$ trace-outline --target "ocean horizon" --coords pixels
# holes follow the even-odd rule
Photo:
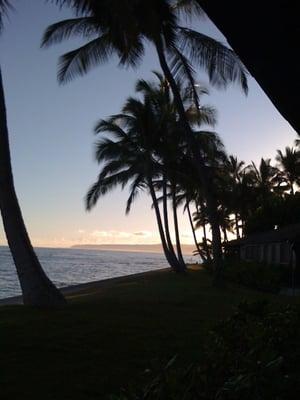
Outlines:
[[[36,247],[35,250],[45,272],[58,288],[74,285],[144,272],[161,269],[169,267],[164,255],[158,252],[148,252],[140,250],[134,251],[125,250],[94,249],[78,248],[77,246],[69,248],[58,248]],[[20,295],[21,291],[12,257],[8,246],[0,246],[0,299]],[[196,259],[189,254],[185,254],[186,262],[191,262]]]

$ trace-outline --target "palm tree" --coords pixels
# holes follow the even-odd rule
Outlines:
[[[232,155],[230,155],[226,163],[226,167],[230,177],[236,182],[240,182],[241,175],[243,171],[245,163],[244,161],[239,161],[237,157]]]
[[[31,244],[24,222],[15,190],[11,163],[6,111],[4,92],[2,77],[0,68],[0,206],[3,223],[7,239],[16,268],[22,291],[24,304],[36,306],[45,306],[49,307],[61,305],[65,303],[64,297],[47,277],[40,264]],[[2,18],[10,7],[10,3],[6,0],[0,0],[0,32],[2,28]]]
[[[183,210],[187,210],[195,244],[197,249],[197,253],[201,256],[204,261],[211,261],[208,249],[208,241],[206,235],[206,226],[209,222],[207,216],[202,187],[193,163],[190,157],[185,157],[181,162],[180,169],[181,173],[179,183],[180,187],[180,191],[177,197],[177,202],[185,205]],[[226,156],[224,152],[224,146],[218,135],[213,131],[194,131],[196,138],[199,143],[202,150],[202,156],[204,157],[206,165],[211,169],[211,175],[215,179],[219,172],[220,167],[223,163]],[[190,208],[191,203],[195,204],[197,211],[194,215],[199,214],[199,218],[202,222],[197,224],[197,228],[203,227],[204,236],[202,245],[198,243],[194,225]],[[204,122],[214,126],[215,120],[215,112],[211,109],[209,114],[210,117],[207,121],[207,115],[204,111],[197,124],[199,125]],[[204,210],[200,218],[200,209]],[[215,186],[220,184],[214,181],[214,186]],[[217,197],[220,197],[219,192]]]
[[[160,91],[153,90],[153,86],[146,82],[140,81],[138,85],[138,90],[143,92],[145,95],[150,96],[160,110],[164,123],[161,128],[160,136],[162,140],[159,150],[160,157],[164,168],[163,175],[163,182],[169,180],[169,191],[172,204],[177,254],[179,260],[182,264],[184,263],[182,255],[178,223],[177,212],[178,205],[184,203],[190,214],[187,197],[192,196],[192,192],[197,193],[200,183],[197,172],[193,163],[181,131],[181,126],[178,114],[170,88],[168,83],[164,77],[156,73],[160,83]],[[194,127],[200,127],[204,124],[213,126],[216,122],[216,110],[210,106],[201,106],[196,113],[192,99],[193,91],[189,85],[185,88],[179,81],[177,84],[179,88],[189,123]],[[216,133],[208,131],[203,131],[195,130],[194,134],[199,144],[202,151],[202,155],[206,160],[206,164],[216,163],[222,153],[224,146]],[[197,95],[209,94],[206,88],[197,86]],[[162,200],[165,207],[167,195],[163,193]],[[199,249],[195,238],[195,234],[192,222],[191,227],[193,231],[196,246]]]
[[[267,159],[261,158],[259,167],[256,166],[254,162],[249,166],[247,167],[247,171],[252,179],[255,188],[257,192],[258,198],[257,198],[260,203],[265,205],[272,195],[275,186],[278,182],[278,172],[279,172],[277,168],[271,165],[271,159]]]
[[[280,174],[287,183],[290,189],[290,194],[294,194],[294,185],[300,183],[300,158],[299,151],[293,148],[287,147],[286,146],[284,154],[281,150],[277,150],[277,154],[275,158],[278,163],[279,167],[281,167],[282,171]]]
[[[230,155],[226,161],[224,166],[229,178],[230,194],[231,194],[230,199],[230,204],[231,208],[234,213],[236,236],[238,240],[240,237],[240,229],[239,225],[240,215],[239,216],[240,200],[241,200],[238,195],[239,191],[239,187],[241,184],[244,167],[245,164],[244,161],[239,161],[237,157]]]
[[[111,136],[102,139],[98,142],[96,150],[96,158],[98,163],[105,163],[98,177],[97,181],[90,189],[86,198],[86,204],[88,211],[96,204],[99,198],[118,185],[123,188],[130,183],[130,194],[127,203],[126,212],[128,213],[135,198],[140,190],[148,189],[151,196],[156,216],[159,231],[164,252],[171,267],[175,270],[179,272],[185,269],[185,265],[178,261],[170,247],[165,234],[155,189],[156,185],[156,179],[160,176],[162,170],[157,149],[157,139],[161,140],[156,131],[160,132],[160,118],[154,109],[149,98],[145,97],[142,101],[130,97],[123,109],[121,114],[116,115],[107,120],[101,120],[97,125],[95,131],[98,133],[106,132]]]
[[[201,33],[180,25],[179,16],[180,11],[187,12],[199,11],[199,7],[193,1],[141,0],[107,1],[93,0],[54,0],[56,4],[70,6],[76,13],[77,17],[56,23],[50,26],[44,34],[42,45],[47,46],[75,36],[81,36],[88,43],[62,56],[59,63],[58,80],[63,83],[68,81],[76,76],[85,74],[93,67],[106,61],[115,53],[119,59],[119,64],[136,67],[141,60],[144,53],[144,41],[152,43],[156,50],[161,67],[173,93],[174,99],[188,145],[193,156],[195,165],[205,193],[210,221],[212,227],[214,260],[216,272],[221,271],[222,248],[216,201],[210,184],[211,179],[187,118],[178,86],[175,79],[178,75],[189,80],[194,88],[194,72],[192,63],[204,69],[208,72],[211,83],[221,86],[226,86],[227,82],[238,81],[247,92],[247,81],[245,69],[233,51],[229,49],[217,41]],[[197,110],[199,103],[196,91],[194,91],[194,99]]]
[[[197,208],[196,212],[193,213],[193,219],[195,223],[195,228],[198,229],[202,228],[203,233],[202,242],[199,243],[199,246],[204,249],[203,250],[205,254],[207,262],[211,262],[211,248],[210,243],[212,242],[208,239],[207,234],[207,226],[209,222],[207,214],[207,210],[206,206],[203,201],[204,200],[200,200],[197,204]]]

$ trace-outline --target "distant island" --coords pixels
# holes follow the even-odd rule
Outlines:
[[[162,244],[129,244],[128,245],[124,244],[103,244],[99,245],[95,244],[87,244],[83,245],[78,244],[70,247],[77,249],[93,250],[114,251],[119,251],[138,252],[159,253],[163,253]],[[195,246],[191,245],[182,245],[182,250],[185,255],[192,255],[194,250],[195,250]]]

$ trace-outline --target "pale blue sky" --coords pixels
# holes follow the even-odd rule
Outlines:
[[[103,199],[92,213],[88,214],[84,211],[83,198],[89,185],[94,181],[98,168],[93,159],[93,144],[95,140],[92,130],[96,121],[119,111],[126,97],[133,94],[135,81],[139,78],[150,78],[152,69],[159,69],[153,49],[149,48],[140,68],[135,71],[118,69],[116,60],[95,69],[85,77],[77,79],[60,88],[56,80],[57,59],[60,54],[75,47],[77,43],[73,41],[45,50],[39,48],[40,39],[45,28],[50,24],[71,15],[65,10],[60,12],[56,7],[37,0],[15,1],[16,10],[11,16],[0,41],[1,61],[6,97],[13,167],[17,192],[29,232],[35,245],[66,246],[77,243],[126,242],[157,242],[156,227],[148,197],[142,196],[138,199],[129,217],[124,217],[124,205],[127,194],[117,190]],[[204,100],[218,109],[218,123],[216,130],[222,138],[229,153],[235,154],[246,162],[257,161],[262,157],[273,157],[277,149],[293,144],[295,132],[280,115],[252,78],[249,78],[249,94],[247,98],[236,86],[220,92],[211,88],[211,95]],[[224,42],[226,41],[210,22],[200,21],[198,29]],[[190,242],[191,238],[187,221],[181,218],[183,241]],[[0,244],[5,242],[3,231],[0,231]],[[204,75],[199,76],[200,81],[204,81]]]

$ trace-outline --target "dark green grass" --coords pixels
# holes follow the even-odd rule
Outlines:
[[[118,393],[120,388],[131,382],[137,382],[143,379],[144,371],[178,354],[178,363],[185,363],[201,357],[201,348],[210,327],[219,319],[230,315],[236,305],[244,299],[253,300],[265,298],[275,302],[287,302],[292,300],[285,297],[264,294],[232,286],[221,289],[211,287],[210,275],[203,271],[191,271],[186,277],[178,276],[170,272],[159,272],[132,278],[128,278],[126,282],[102,289],[98,292],[73,297],[66,308],[54,311],[36,310],[19,306],[0,307],[0,399],[7,399],[105,399],[111,393]]]

